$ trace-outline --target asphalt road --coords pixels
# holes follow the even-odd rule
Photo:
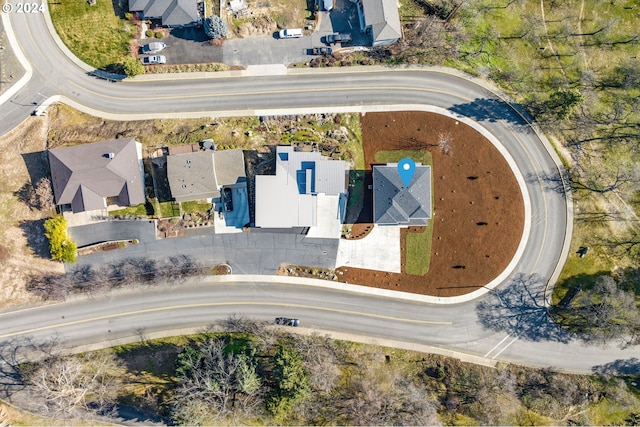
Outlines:
[[[10,21],[26,57],[34,67],[31,81],[9,101],[0,105],[0,134],[4,134],[32,112],[32,103],[51,95],[62,95],[63,101],[92,114],[115,119],[138,119],[152,117],[267,115],[330,111],[383,111],[393,109],[438,109],[474,119],[503,143],[505,153],[513,159],[518,173],[526,185],[525,203],[529,216],[521,249],[512,267],[495,284],[498,290],[472,302],[444,307],[313,288],[256,283],[205,287],[210,295],[199,295],[186,288],[158,293],[152,301],[150,291],[134,298],[83,301],[3,315],[0,324],[0,339],[55,332],[61,340],[71,344],[94,343],[117,331],[125,336],[132,325],[154,331],[179,326],[200,325],[233,312],[267,318],[281,314],[300,316],[306,324],[321,329],[347,331],[353,334],[436,345],[498,360],[554,367],[572,371],[587,371],[593,366],[629,357],[629,352],[615,348],[586,347],[559,332],[545,320],[544,303],[548,283],[553,283],[568,248],[572,221],[553,149],[488,85],[447,69],[363,68],[294,71],[281,75],[242,77],[238,75],[192,76],[176,79],[137,80],[114,83],[87,76],[87,72],[63,53],[48,32],[44,16],[11,14]],[[162,315],[161,306],[174,306],[183,300],[185,307],[171,309],[171,316]],[[222,306],[190,306],[204,301],[225,302]],[[453,322],[446,325],[433,325],[423,320]],[[376,317],[375,313],[394,313],[398,316]],[[88,322],[102,311],[106,317]],[[135,310],[131,315],[116,314]]]
[[[166,333],[179,334],[200,329],[236,314],[271,322],[277,316],[298,317],[301,321],[301,330],[340,333],[357,340],[366,337],[375,342],[400,346],[449,354],[468,360],[487,363],[502,360],[544,367],[549,366],[573,372],[590,372],[593,367],[607,364],[618,359],[629,359],[637,355],[636,351],[584,346],[579,342],[516,340],[504,330],[491,330],[478,320],[480,302],[467,303],[456,307],[435,305],[313,286],[293,285],[258,281],[225,283],[211,282],[177,285],[173,287],[132,292],[0,314],[0,338],[7,348],[19,346],[27,335],[35,342],[54,339],[67,349],[79,346],[102,347]]]

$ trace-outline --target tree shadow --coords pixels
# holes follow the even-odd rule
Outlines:
[[[181,28],[174,28],[170,30],[170,35],[177,38],[202,43],[209,43],[210,39],[206,34],[202,28],[194,27],[183,27]]]
[[[545,296],[545,280],[537,275],[518,274],[503,290],[495,290],[489,294],[476,305],[476,312],[482,325],[491,330],[510,333],[524,339],[532,341],[551,341],[567,343],[573,340],[575,336],[561,327],[550,317],[544,302]]]
[[[31,182],[25,182],[18,190],[13,192],[14,197],[16,197],[18,201],[25,204],[31,209],[33,209],[32,202],[32,198],[34,194],[34,188]]]
[[[633,357],[629,359],[618,359],[612,362],[606,364],[593,366],[591,371],[595,374],[602,375],[625,376],[638,376],[640,372],[640,359]]]
[[[556,171],[544,171],[542,172],[528,174],[525,178],[526,182],[530,184],[534,184],[538,183],[543,189],[543,191],[559,194],[565,199],[567,194],[571,191],[570,182],[564,171],[562,175]]]
[[[36,220],[22,221],[19,225],[27,239],[27,245],[32,249],[34,254],[42,258],[50,259],[51,255],[48,240],[45,236],[45,231],[44,227],[45,219],[40,219]]]
[[[23,390],[27,387],[24,377],[25,363],[47,359],[55,355],[58,348],[58,341],[56,337],[41,341],[35,341],[31,336],[19,336],[5,339],[0,342],[0,398],[12,402],[11,396],[16,393]]]
[[[490,98],[477,98],[471,102],[454,105],[448,109],[453,112],[473,119],[479,122],[486,122],[495,123],[501,121],[505,121],[510,124],[518,127],[519,130],[531,132],[531,128],[527,122],[528,118],[526,120],[522,117],[527,114],[517,106],[508,104],[500,99]]]
[[[29,174],[31,185],[35,186],[41,178],[50,177],[50,171],[47,151],[39,151],[37,152],[25,153],[21,154],[23,160]]]

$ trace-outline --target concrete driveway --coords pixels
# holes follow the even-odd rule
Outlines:
[[[155,230],[156,228],[155,221],[122,221],[118,220],[98,223],[69,228],[69,233],[78,246],[82,247],[93,244],[111,241],[138,239],[140,243],[156,242],[156,236]]]

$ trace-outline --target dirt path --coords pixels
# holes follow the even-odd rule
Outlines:
[[[568,82],[568,78],[558,55],[549,36],[547,23],[546,21],[544,5],[544,0],[540,0],[541,16],[545,32],[545,37],[547,41],[548,46],[552,53],[558,63],[559,68],[566,82]]]

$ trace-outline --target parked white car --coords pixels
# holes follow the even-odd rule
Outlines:
[[[166,62],[166,57],[163,55],[153,55],[155,56],[150,56],[142,58],[142,64],[144,65],[161,64],[165,64]]]

